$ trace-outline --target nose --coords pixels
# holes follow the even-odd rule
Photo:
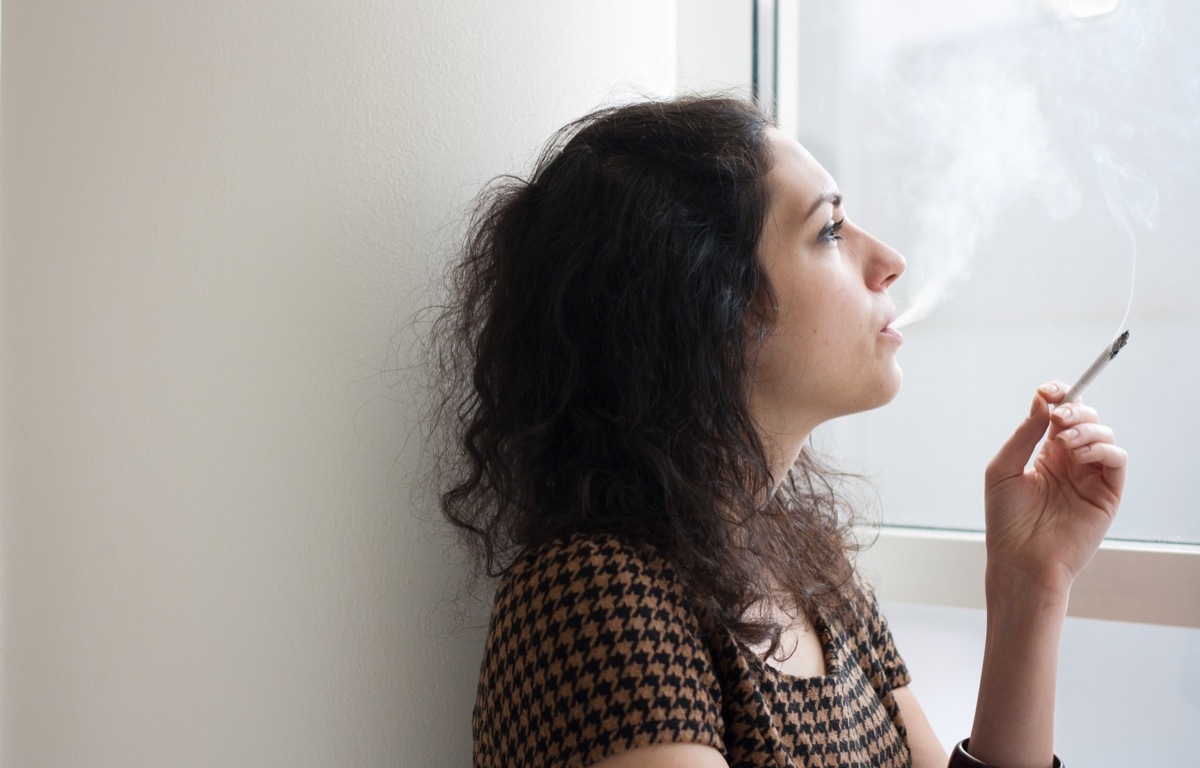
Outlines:
[[[906,268],[906,260],[898,251],[869,234],[864,232],[870,254],[866,277],[870,286],[877,290],[885,290],[901,276]]]

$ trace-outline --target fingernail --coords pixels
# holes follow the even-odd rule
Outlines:
[[[1072,415],[1072,410],[1070,406],[1064,405],[1056,408],[1054,412],[1062,419],[1069,419]]]
[[[1079,434],[1078,430],[1074,428],[1070,428],[1060,433],[1060,437],[1065,441],[1069,442],[1077,438]]]
[[[1059,388],[1058,385],[1052,383],[1041,386],[1042,391],[1051,394],[1058,392]]]

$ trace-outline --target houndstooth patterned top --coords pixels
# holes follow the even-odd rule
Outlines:
[[[506,574],[497,589],[473,718],[475,767],[483,768],[583,767],[630,748],[665,742],[692,742],[716,747],[733,768],[810,766],[848,768],[897,768],[910,765],[906,734],[892,691],[910,679],[872,595],[864,591],[858,620],[852,627],[817,624],[825,651],[826,677],[793,678],[765,664],[724,630],[690,607],[678,576],[652,548],[630,546],[612,537],[577,537],[526,553]]]

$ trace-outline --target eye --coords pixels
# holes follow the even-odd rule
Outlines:
[[[837,220],[838,221],[831,220],[822,230],[820,234],[820,239],[827,242],[836,244],[837,242],[842,240],[841,232],[845,219]]]

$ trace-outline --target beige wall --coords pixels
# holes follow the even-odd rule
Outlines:
[[[3,766],[460,766],[469,760],[469,722],[482,630],[456,629],[455,576],[431,509],[410,502],[409,485],[421,451],[413,432],[422,397],[402,375],[383,371],[412,363],[404,326],[468,199],[488,176],[523,167],[551,130],[604,100],[637,91],[666,94],[675,87],[675,1],[450,0],[450,2],[183,0],[5,0],[2,51],[4,213],[0,308],[3,411],[0,432],[3,594]]]

